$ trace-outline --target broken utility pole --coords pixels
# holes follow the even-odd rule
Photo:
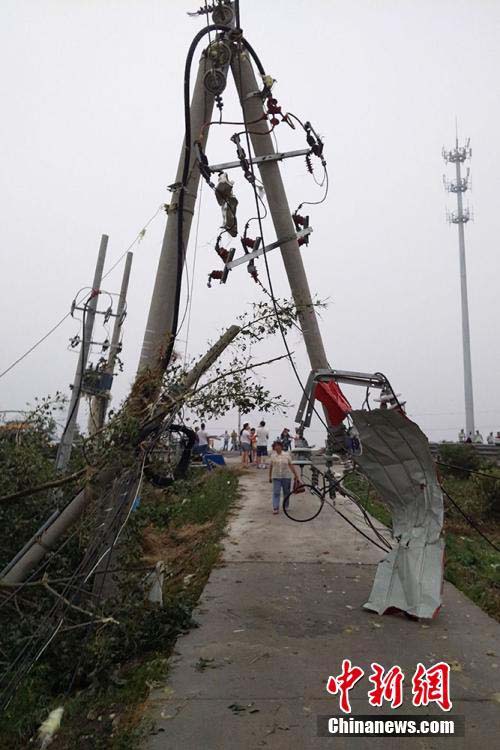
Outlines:
[[[6,569],[8,571],[0,581],[0,585],[10,585],[22,582],[40,562],[56,545],[61,536],[77,521],[88,506],[89,500],[85,487],[74,498],[58,515],[54,514],[52,523],[42,530],[38,536],[33,538],[29,547],[20,555],[18,554]],[[241,329],[233,324],[186,375],[178,390],[172,396],[171,402],[164,402],[154,415],[139,429],[138,445],[145,436],[161,425],[163,420],[170,414],[174,414],[181,409],[183,396],[194,389],[200,378],[212,365],[237,336]],[[116,472],[112,466],[104,466],[95,476],[95,483],[110,484],[116,477]]]

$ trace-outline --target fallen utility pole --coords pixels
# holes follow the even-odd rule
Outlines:
[[[33,539],[31,545],[22,556],[16,555],[17,560],[0,582],[0,585],[10,585],[23,582],[29,574],[56,545],[61,536],[66,533],[71,526],[78,521],[89,503],[88,493],[84,487],[75,497],[54,519],[52,523]],[[163,404],[161,410],[143,426],[138,439],[138,443],[142,441],[145,436],[161,425],[167,415],[177,411],[182,407],[182,396],[193,389],[201,377],[214,363],[222,353],[233,341],[240,331],[239,326],[231,326],[187,374],[182,384],[172,398],[171,404]],[[95,477],[96,482],[103,481],[110,483],[115,476],[114,467],[104,466]]]
[[[138,485],[130,485],[130,478],[124,477],[118,477],[115,481],[113,487],[113,496],[104,514],[106,529],[104,533],[101,548],[97,556],[100,564],[96,567],[93,592],[106,599],[113,595],[116,590],[116,582],[108,575],[108,571],[119,567],[118,561],[120,553],[120,549],[115,540],[117,518],[120,526],[130,509],[130,504],[134,499]],[[186,375],[176,390],[171,394],[172,400],[161,405],[151,419],[145,426],[141,438],[159,428],[163,421],[168,416],[172,422],[177,412],[182,408],[184,398],[197,387],[199,381],[206,371],[210,368],[239,333],[241,328],[233,324]]]
[[[82,343],[78,359],[69,407],[67,422],[59,444],[56,459],[56,470],[64,471],[69,463],[77,420],[82,384],[82,378],[86,368],[92,339],[93,329],[99,293],[105,260],[108,241],[108,235],[102,235],[92,287],[92,295],[86,306],[85,324],[83,328]]]
[[[102,372],[109,377],[111,389],[116,362],[120,348],[120,336],[126,310],[126,301],[133,256],[133,252],[128,252],[126,258],[114,324],[112,336],[109,349],[108,361]],[[98,431],[104,426],[106,414],[111,397],[110,392],[110,388],[104,392],[93,397],[90,404],[88,428],[91,435]]]

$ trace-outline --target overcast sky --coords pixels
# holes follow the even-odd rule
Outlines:
[[[454,199],[443,192],[442,175],[454,171],[441,160],[442,145],[453,146],[457,115],[460,138],[471,137],[473,191],[467,195],[476,219],[466,226],[466,239],[476,424],[485,433],[500,428],[500,341],[497,334],[499,257],[497,220],[500,189],[499,131],[500,3],[496,0],[307,0],[241,0],[242,27],[268,70],[278,81],[274,92],[283,108],[311,121],[324,137],[331,185],[326,204],[309,208],[314,234],[303,254],[312,291],[331,302],[320,323],[331,365],[338,368],[385,372],[407,400],[409,411],[432,439],[453,438],[464,423],[464,410],[457,227],[445,224],[445,206],[454,207]],[[109,234],[108,267],[125,249],[168,196],[166,186],[174,181],[183,130],[182,78],[186,51],[203,21],[185,15],[200,6],[200,0],[4,0],[0,5],[0,91],[3,113],[0,120],[2,236],[2,267],[0,372],[64,315],[80,287],[90,286],[101,233]],[[228,285],[206,288],[207,274],[220,264],[212,249],[221,217],[213,195],[203,191],[188,350],[194,356],[260,294],[243,266],[232,273]],[[68,339],[79,331],[79,322],[69,319],[41,346],[0,381],[0,410],[21,408],[35,397],[67,389],[74,376],[76,353],[68,351]],[[125,397],[137,365],[166,217],[160,212],[135,250],[124,341],[125,372],[115,381],[114,399]],[[291,207],[322,196],[300,160],[291,160],[282,167]],[[266,383],[297,405],[301,393],[286,362],[268,369]],[[212,162],[235,159],[231,127],[212,128],[207,151]],[[251,215],[251,193],[241,173],[235,173],[241,223]],[[304,148],[303,134],[280,125],[276,132],[280,149]],[[274,286],[282,296],[288,291],[279,252],[269,257]],[[306,379],[309,368],[301,341],[291,337],[301,375]],[[233,87],[227,86],[224,116],[239,119]],[[104,289],[118,292],[122,264],[105,280]],[[272,432],[292,423],[293,409],[287,419],[270,418]],[[279,339],[261,350],[263,358],[282,349]],[[217,429],[236,424],[232,415],[213,426]],[[188,325],[183,326],[178,347],[183,352]],[[191,268],[195,246],[194,231],[188,254]],[[107,336],[99,324],[94,339]],[[358,405],[364,396],[348,391]],[[276,239],[268,226],[266,241]]]

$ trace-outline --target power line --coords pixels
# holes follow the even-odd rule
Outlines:
[[[0,379],[14,368],[18,364],[24,360],[28,356],[53,333],[62,325],[65,320],[71,316],[71,312],[68,312],[46,333],[38,340],[25,352],[0,373]],[[112,272],[131,249],[144,235],[146,229],[156,217],[163,209],[163,205],[157,209],[154,215],[150,218],[129,246],[119,257],[106,273],[101,277],[104,279]]]
[[[195,236],[195,244],[193,258],[191,277],[191,289],[189,292],[189,280],[188,283],[188,312],[184,360],[186,361],[188,352],[189,336],[190,332],[191,316],[193,296],[195,275],[198,246],[199,231],[200,223],[202,199],[203,182],[200,183],[200,193],[198,203],[198,212]]]
[[[492,548],[498,552],[500,552],[500,548],[487,536],[481,531],[471,518],[462,508],[450,495],[442,485],[440,485],[443,492],[452,504],[459,512],[464,518],[467,522]]]
[[[127,254],[134,246],[138,242],[144,237],[146,230],[152,222],[164,208],[164,204],[163,203],[149,219],[143,227],[138,233],[135,238],[132,242],[124,251],[118,258],[110,268],[104,274],[102,278],[105,279],[119,264]]]
[[[292,367],[295,376],[304,395],[309,396],[306,391],[297,369],[291,353],[281,319],[274,290],[266,250],[263,255],[269,287],[269,292],[273,305],[280,332],[288,358]],[[255,182],[256,177],[254,167],[250,137],[244,104],[241,98],[241,93],[238,92],[244,123],[245,121],[245,134],[249,156],[249,167],[253,178],[251,182],[255,201],[260,234],[263,247],[266,248],[258,194]],[[314,406],[314,411],[329,434],[331,430],[330,427]],[[238,57],[239,73],[240,83],[242,79],[241,54],[241,42],[240,44]]]
[[[36,342],[23,354],[10,365],[6,369],[0,373],[0,379],[4,376],[10,371],[18,364],[22,361],[42,343],[54,332],[58,329],[67,318],[72,314],[68,312],[41,338]]]

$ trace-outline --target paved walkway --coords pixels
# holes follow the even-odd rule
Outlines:
[[[308,524],[295,524],[283,515],[272,516],[267,472],[253,470],[241,479],[241,499],[226,541],[223,565],[212,572],[195,615],[200,627],[179,639],[166,685],[153,691],[148,708],[157,728],[146,743],[147,750],[222,750],[352,748],[377,750],[407,745],[416,750],[443,748],[458,750],[500,746],[500,627],[449,584],[444,587],[444,605],[437,618],[428,625],[393,616],[380,617],[362,610],[374,578],[375,566],[382,553],[363,539],[329,508],[325,508],[318,518]],[[451,687],[453,714],[465,716],[466,734],[465,739],[425,737],[376,739],[317,737],[317,715],[339,715],[338,699],[325,693],[326,677],[340,672],[343,657],[368,670],[373,660],[387,667],[398,663],[407,674],[405,704],[393,715],[418,713],[447,718],[438,708],[414,709],[408,702],[408,684],[419,660],[427,666],[442,659],[452,664]],[[389,709],[370,709],[366,695],[370,685],[363,679],[351,692],[352,714],[391,713]]]

